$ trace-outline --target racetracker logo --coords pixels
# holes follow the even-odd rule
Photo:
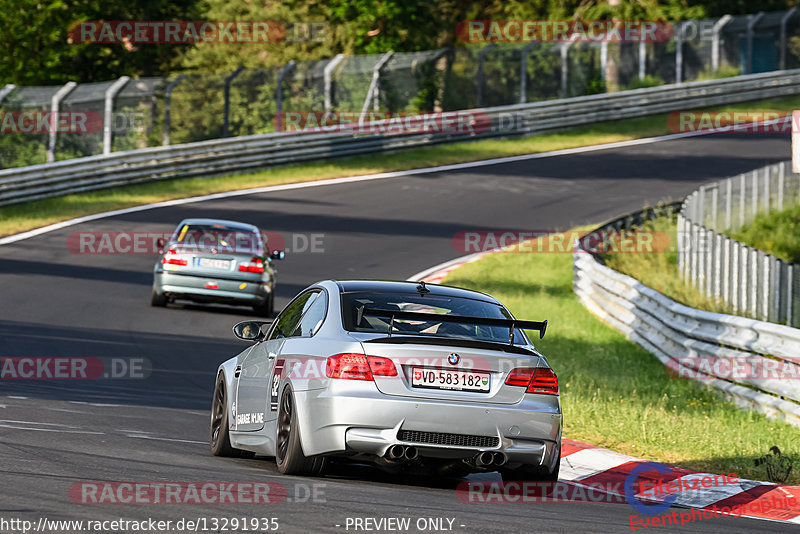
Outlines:
[[[480,481],[465,481],[458,484],[456,491],[456,496],[461,502],[470,503],[555,503],[600,502],[625,503],[621,482],[593,483],[587,485],[563,481],[555,482],[536,482],[532,481],[512,482]]]
[[[474,134],[486,132],[491,127],[491,120],[486,113],[476,110],[429,113],[414,111],[331,111],[317,110],[315,111],[287,111],[279,113],[274,120],[275,130],[287,132],[314,133],[330,133],[334,132],[370,134]]]
[[[456,252],[464,254],[493,251],[524,253],[572,253],[576,242],[580,244],[581,250],[594,253],[655,253],[666,252],[669,248],[671,240],[666,232],[638,230],[599,230],[584,234],[583,232],[555,232],[547,230],[536,230],[522,231],[516,230],[496,231],[472,230],[456,232],[452,240],[452,246]]]
[[[107,358],[85,357],[0,357],[0,380],[65,380],[122,379],[145,379],[151,374],[152,366],[149,360],[145,358]]]
[[[73,23],[68,32],[68,43],[92,43],[133,45],[138,44],[176,44],[221,43],[233,44],[250,43],[277,43],[283,41],[286,36],[286,29],[282,23],[274,21],[85,21]]]
[[[730,133],[762,133],[766,134],[783,133],[796,133],[800,132],[798,125],[799,118],[792,118],[792,111],[757,110],[745,111],[705,111],[694,110],[690,111],[679,111],[670,113],[667,118],[667,126],[672,133],[701,132]]]
[[[172,233],[105,231],[107,232],[74,232],[67,237],[67,249],[74,254],[159,254],[158,240],[163,239],[167,244],[172,237]],[[175,246],[178,252],[188,252],[198,249],[214,249],[215,253],[250,254],[257,252],[258,244],[256,236],[248,232],[188,232],[181,237],[181,243]],[[285,235],[275,232],[262,231],[260,235],[263,245],[267,251],[283,251],[294,254],[303,253],[326,253],[326,233],[294,233]]]
[[[59,112],[45,111],[35,111],[0,111],[0,134],[47,134],[53,132],[67,134],[90,134],[102,131],[104,123],[102,114],[94,111],[63,111]]]
[[[759,356],[737,357],[733,358],[708,356],[698,356],[696,357],[684,357],[669,361],[666,367],[669,375],[674,378],[697,380],[709,380],[720,379],[736,381],[769,380],[800,380],[800,366],[793,362],[768,358]],[[800,359],[794,357],[795,362]]]
[[[211,482],[82,482],[73,484],[69,491],[70,500],[75,504],[98,505],[116,505],[120,504],[143,505],[206,505],[249,504],[262,505],[277,504],[285,501],[287,497],[286,485],[275,482],[225,482],[213,481]]]
[[[486,43],[493,42],[568,42],[573,41],[592,42],[667,42],[674,36],[674,28],[670,23],[657,21],[623,20],[554,21],[550,20],[467,20],[459,23],[456,28],[457,38],[464,42]]]

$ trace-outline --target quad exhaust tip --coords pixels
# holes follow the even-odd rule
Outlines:
[[[406,454],[406,449],[403,445],[396,444],[389,447],[386,453],[385,457],[390,460],[398,460],[404,457],[405,452]]]
[[[418,452],[416,448],[417,447],[410,446],[406,447],[403,456],[406,460],[413,460],[417,458],[418,456]]]

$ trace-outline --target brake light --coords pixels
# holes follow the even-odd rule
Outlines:
[[[397,376],[398,374],[394,362],[389,358],[374,356],[367,356],[372,374],[375,376]]]
[[[162,258],[162,264],[166,264],[184,266],[188,265],[188,261],[186,259],[174,258],[169,258],[166,257]]]
[[[534,374],[532,379],[526,391],[528,393],[532,393],[558,395],[559,393],[558,380],[556,375],[550,368],[538,368]]]
[[[326,377],[332,378],[373,381],[375,376],[397,376],[398,374],[394,363],[391,359],[375,356],[367,356],[363,354],[344,353],[331,356],[327,359],[326,366]]]
[[[546,368],[515,368],[509,374],[505,382],[507,385],[520,386],[527,386],[526,393],[559,395],[558,381],[557,376],[552,369]]]
[[[516,386],[527,386],[530,384],[532,375],[535,370],[534,368],[514,368],[509,374],[505,381],[505,384]]]
[[[251,257],[250,263],[244,263],[239,265],[238,270],[241,272],[245,272],[256,273],[260,274],[265,272],[263,260],[259,257]]]
[[[373,378],[367,357],[363,354],[342,353],[328,357],[326,364],[326,376],[330,378],[360,380],[368,380],[372,382]]]

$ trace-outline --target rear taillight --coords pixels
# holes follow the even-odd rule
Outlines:
[[[168,249],[166,255],[161,259],[162,264],[176,265],[180,266],[184,266],[188,265],[188,261],[185,259],[169,257],[171,255],[176,255],[179,253],[173,249]]]
[[[527,386],[526,393],[559,395],[558,382],[557,377],[553,370],[548,368],[515,368],[509,374],[505,382],[507,385],[520,386]]]
[[[256,273],[260,274],[265,272],[263,260],[259,257],[254,256],[249,263],[244,263],[239,265],[238,270],[241,272],[245,272]]]
[[[397,376],[397,370],[391,359],[374,356],[367,356],[363,354],[343,353],[331,356],[327,359],[326,366],[326,376],[330,378],[373,381],[375,376]]]

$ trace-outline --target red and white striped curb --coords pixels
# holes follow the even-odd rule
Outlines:
[[[715,478],[714,474],[696,472],[675,466],[667,466],[668,473],[642,473],[636,477],[640,480],[657,481],[666,485],[673,481],[681,491],[670,491],[666,496],[676,496],[673,506],[700,509],[717,509],[737,507],[742,511],[742,517],[796,523],[800,524],[800,486],[790,486],[737,478],[734,482],[708,487],[692,482],[707,477]],[[562,442],[560,473],[559,479],[589,488],[623,487],[625,480],[634,468],[640,465],[647,464],[646,460],[621,454],[613,451],[565,438]],[[438,265],[410,277],[410,281],[423,280],[427,283],[438,284],[451,272],[465,264],[473,262],[500,249],[495,249],[461,257]],[[639,500],[653,502],[653,495],[636,494]],[[620,491],[619,495],[624,497],[624,492]]]
[[[725,484],[704,487],[693,482],[707,477],[714,478],[714,474],[696,472],[678,467],[667,466],[668,473],[643,473],[637,476],[638,480],[657,481],[665,485],[673,482],[680,491],[671,491],[665,496],[674,495],[676,499],[673,505],[688,508],[709,509],[715,506],[717,509],[738,507],[742,512],[742,517],[800,523],[800,487],[761,482],[738,478]],[[562,439],[560,479],[588,487],[594,486],[606,488],[617,484],[620,488],[633,469],[647,461],[569,439]],[[653,501],[653,495],[636,494],[643,501]]]

